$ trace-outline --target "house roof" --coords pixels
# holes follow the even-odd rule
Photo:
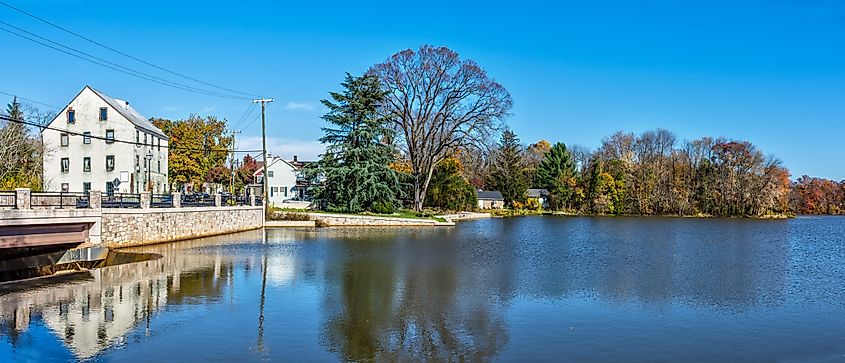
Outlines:
[[[292,169],[297,170],[298,168],[287,161],[280,157],[276,156],[277,157],[272,157],[271,160],[270,167],[271,167],[279,161],[281,161],[290,166]],[[264,162],[257,162],[258,167],[254,173],[253,172],[253,176],[256,176],[260,174],[264,175],[263,174],[264,166]]]
[[[101,98],[114,109],[137,127],[152,133],[161,138],[168,139],[168,137],[158,128],[150,122],[147,118],[143,116],[130,106],[128,102],[113,98],[89,86],[86,86]]]
[[[538,198],[545,197],[549,195],[549,191],[546,189],[528,189],[526,194],[528,198]]]
[[[476,193],[478,194],[478,199],[481,200],[504,200],[503,196],[502,196],[501,192],[497,191],[486,191],[480,190]]]

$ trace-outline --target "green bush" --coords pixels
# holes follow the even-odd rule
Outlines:
[[[388,201],[380,201],[373,204],[372,209],[374,213],[383,214],[393,214],[396,208],[395,208],[394,204]]]

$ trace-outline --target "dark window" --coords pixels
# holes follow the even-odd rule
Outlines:
[[[283,194],[286,198],[288,195],[288,191],[287,187],[282,187]]]
[[[65,173],[69,171],[69,158],[61,158],[61,172]]]
[[[69,135],[65,133],[63,133],[60,138],[61,146],[63,147],[67,147],[69,144]]]
[[[86,144],[90,144],[91,142],[91,133],[90,131],[87,131],[83,132],[83,143]]]
[[[146,147],[148,141],[148,137],[146,136],[148,136],[145,132],[144,136],[144,140],[143,142]]]
[[[99,119],[100,121],[104,121],[108,119],[108,110],[106,107],[102,107],[101,109],[100,107]]]
[[[69,190],[69,184],[67,183],[62,183],[61,186],[61,191],[64,192],[68,192]]]
[[[114,159],[114,155],[107,155],[106,158],[106,171],[113,171],[114,169],[114,164],[115,160]]]
[[[136,172],[140,172],[140,159],[139,155],[135,155],[135,166]]]
[[[83,193],[89,193],[91,189],[91,183],[89,182],[83,182]]]
[[[111,196],[112,195],[114,194],[114,187],[113,182],[106,182],[106,186],[105,187],[107,195]]]
[[[140,132],[136,130],[136,144],[139,144],[140,142]]]
[[[109,144],[114,143],[114,130],[110,129],[108,130],[106,130],[106,143]]]
[[[161,138],[157,139],[157,150],[160,150],[161,146],[161,139],[159,139]]]
[[[75,111],[71,109],[70,108],[67,112],[67,122],[70,124],[74,124],[75,122]]]
[[[268,176],[269,178],[273,178],[274,176],[274,171],[270,170],[272,171],[268,171]]]
[[[91,158],[89,157],[84,157],[83,160],[83,171],[86,172],[90,172],[91,170]]]
[[[157,162],[157,168],[159,175],[161,172],[161,162],[159,159]]]

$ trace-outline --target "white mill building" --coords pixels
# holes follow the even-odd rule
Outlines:
[[[42,129],[45,153],[43,164],[44,170],[44,191],[57,191],[85,192],[95,190],[110,193],[136,193],[149,190],[155,193],[163,193],[169,190],[167,182],[168,168],[168,137],[147,119],[130,106],[129,102],[110,97],[86,85],[48,125],[55,130]]]

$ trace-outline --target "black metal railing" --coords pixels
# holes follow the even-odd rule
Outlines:
[[[103,208],[141,208],[140,194],[121,193],[103,193],[101,202]]]
[[[58,208],[62,209],[69,208],[90,208],[90,197],[89,193],[71,192],[30,192],[30,204],[31,208]]]
[[[17,193],[14,191],[0,191],[0,208],[16,208],[17,204]]]
[[[202,207],[215,206],[215,200],[214,196],[205,194],[186,194],[181,196],[181,207]]]
[[[173,208],[173,199],[171,194],[151,194],[150,208]]]
[[[244,206],[249,205],[249,201],[247,197],[236,195],[229,195],[225,194],[221,196],[221,206]]]

